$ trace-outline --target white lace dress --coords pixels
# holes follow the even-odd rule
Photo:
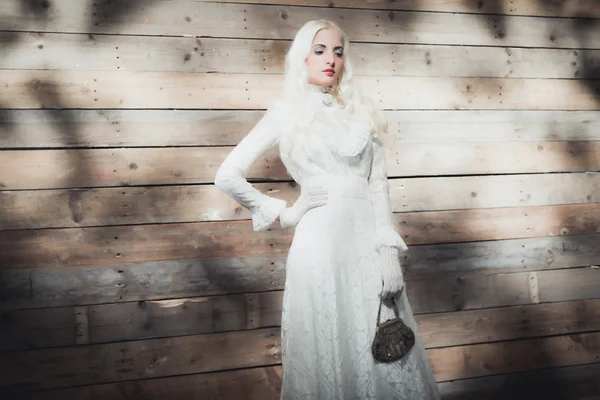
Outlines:
[[[318,99],[311,99],[317,109],[306,135],[294,141],[291,152],[282,154],[282,159],[291,176],[303,187],[312,182],[322,183],[329,191],[328,205],[310,210],[297,225],[287,260],[282,322],[282,346],[283,378],[281,400],[386,400],[391,399],[414,400],[430,400],[439,399],[436,383],[424,349],[419,339],[407,357],[393,363],[374,362],[370,348],[375,332],[382,278],[378,268],[377,246],[391,246],[406,250],[405,243],[393,228],[384,151],[379,141],[370,135],[368,118],[360,113],[345,121],[340,107],[323,105]],[[240,143],[225,160],[216,177],[216,184],[241,204],[251,210],[254,230],[265,230],[275,221],[286,202],[261,193],[245,180],[244,176],[257,158],[274,145],[289,149],[288,137],[284,134],[287,114],[275,106],[269,110],[258,124]],[[404,291],[396,300],[401,317],[418,335],[414,318]],[[393,310],[383,307],[381,321],[393,317]]]

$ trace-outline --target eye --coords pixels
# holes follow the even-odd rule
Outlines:
[[[335,54],[338,58],[342,58],[343,56],[343,52],[339,51],[341,52],[336,52]]]
[[[321,55],[325,52],[324,51],[320,49],[316,49],[314,53],[317,55]]]

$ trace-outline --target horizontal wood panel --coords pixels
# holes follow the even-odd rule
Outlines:
[[[122,400],[142,399],[147,400],[163,400],[167,398],[173,400],[186,400],[198,398],[235,400],[279,400],[283,371],[280,365],[266,367],[252,368],[234,371],[214,372],[203,374],[112,383],[91,386],[30,393],[18,393],[18,400],[97,400],[101,399]]]
[[[216,39],[187,37],[183,38],[163,37],[100,35],[19,33],[17,39],[14,32],[0,32],[0,41],[7,42],[14,40],[5,57],[0,60],[0,69],[21,69],[58,70],[174,72],[251,74],[281,74],[284,70],[284,58],[291,45],[291,41]],[[584,78],[596,68],[600,55],[599,50],[584,50],[456,46],[354,43],[347,54],[352,58],[354,75],[385,75],[445,77],[542,78]]]
[[[136,147],[165,146],[219,146],[236,145],[253,127],[263,115],[263,111],[244,111],[150,110],[4,110],[0,115],[0,148]],[[387,146],[400,147],[406,143],[425,142],[530,142],[559,141],[600,141],[600,121],[596,116],[598,112],[574,111],[386,111],[385,116],[389,123],[389,134],[381,136]]]
[[[458,312],[421,315],[417,316],[419,332],[426,347],[431,348],[529,338],[559,335],[600,330],[600,299],[591,300],[544,304]]]
[[[404,239],[413,245],[423,244],[457,242],[465,242],[483,240],[499,240],[517,238],[586,234],[600,232],[600,204],[582,204],[576,205],[484,209],[432,212],[403,213],[395,215]]]
[[[230,368],[255,366],[260,361],[263,365],[277,362],[279,355],[279,328],[271,328],[258,330],[120,343],[85,346],[81,348],[51,349],[13,353],[11,363],[0,359],[0,388],[37,389],[118,381],[214,371]],[[599,333],[586,333],[563,336],[446,348],[429,349],[428,353],[438,381],[466,378],[552,367],[594,363],[600,352]],[[105,357],[93,357],[101,352]],[[218,343],[227,344],[221,347]]]
[[[7,270],[0,271],[0,309],[5,310],[99,304],[105,303],[175,299],[203,296],[248,293],[283,289],[285,276],[285,255],[219,259],[170,261],[78,267],[76,273],[67,267]],[[550,302],[600,298],[600,273],[598,269],[588,267],[534,272],[483,275],[479,274],[465,274],[455,277],[441,277],[430,280],[413,280],[407,275],[407,291],[413,310],[417,314],[465,310],[528,304],[536,301],[532,296],[530,280],[535,277],[538,286],[537,301]],[[556,285],[564,285],[563,290],[555,290]],[[60,318],[70,318],[68,313]]]
[[[508,272],[545,270],[593,265],[600,261],[599,234],[587,235],[506,240],[487,242],[477,242],[457,244],[446,244],[415,246],[411,248],[405,261],[406,265],[406,275],[410,275],[414,279],[423,279],[454,275],[458,276],[475,271],[488,274]]]
[[[59,347],[189,335],[243,330],[277,326],[281,325],[281,305],[283,294],[282,290],[258,293],[221,296],[187,298],[167,300],[155,300],[72,307],[67,307],[13,311],[4,311],[2,315],[3,323],[0,327],[0,350],[35,349],[50,347]]]
[[[391,2],[387,0],[370,0],[366,2],[362,0],[340,0],[334,1],[324,0],[221,0],[222,3],[274,4],[279,5],[299,5],[321,7],[336,7],[347,8],[422,11],[469,13],[545,16],[555,16],[559,17],[578,16],[582,18],[600,18],[600,10],[594,0],[579,0],[564,2],[548,2],[532,0],[511,0],[509,7],[499,1],[489,2],[482,2],[474,0],[461,1],[431,0],[424,2],[417,2],[410,0],[395,0]],[[199,0],[203,2],[212,0]]]
[[[118,381],[174,375],[179,375],[267,365],[280,362],[280,350],[279,327],[266,329],[152,340],[63,348],[27,351],[0,358],[0,388],[11,390],[41,389]]]
[[[0,270],[0,308],[4,310],[27,308],[57,307],[121,302],[144,301],[230,294],[230,295],[277,290],[283,290],[285,277],[285,255],[261,255],[252,257],[185,260],[171,260],[159,262],[133,263],[124,263],[106,266],[82,266],[75,270],[63,267],[14,270]]]
[[[236,74],[199,74],[142,72],[5,70],[2,74],[0,81],[4,88],[0,103],[9,108],[47,108],[51,109],[72,108],[166,108],[265,109],[282,91],[282,77],[278,75]],[[544,79],[454,78],[383,76],[378,77],[362,76],[355,79],[356,86],[385,109],[481,109],[584,110],[600,110],[600,104],[597,99],[600,88],[598,80]]]
[[[353,40],[380,42],[425,43],[464,45],[501,45],[531,47],[583,48],[597,46],[593,40],[600,32],[600,28],[593,24],[583,25],[583,29],[575,30],[571,19],[566,19],[421,12],[403,12],[304,7],[196,2],[189,0],[178,0],[167,3],[161,2],[126,0],[116,4],[85,1],[74,4],[66,0],[54,0],[51,7],[44,8],[38,4],[29,13],[26,7],[20,7],[17,0],[3,2],[0,12],[5,30],[52,32],[195,36],[242,38],[291,39],[302,24],[311,19],[326,19],[338,22]]]
[[[281,384],[282,370],[281,366],[212,373],[180,377],[163,378],[47,391],[30,394],[18,399],[37,400],[59,400],[70,399],[87,400],[100,399],[129,400],[134,392],[145,400],[157,400],[168,398],[175,400],[183,400],[197,396],[215,396],[219,393],[229,400],[279,400],[279,389]],[[444,399],[451,400],[479,400],[483,398],[491,400],[529,400],[539,395],[546,399],[575,400],[597,400],[600,389],[600,381],[596,378],[600,373],[600,363],[578,366],[557,368],[513,374],[438,383],[438,387]]]
[[[600,203],[600,173],[590,173],[580,174],[551,174],[500,176],[443,177],[414,179],[389,179],[392,209],[396,212],[411,211],[422,211],[446,209],[464,209],[527,206],[592,203]]]
[[[571,274],[562,270],[550,271],[546,274],[540,274],[538,278],[538,286],[540,293],[540,301],[548,302],[553,301],[565,301],[573,299],[574,297],[583,298],[592,298],[596,296],[598,285],[598,279],[600,279],[600,263],[594,263],[596,264],[588,268],[574,269]]]
[[[98,400],[102,399],[121,400],[141,399],[146,400],[163,400],[167,398],[171,400],[208,399],[249,400],[279,400],[283,373],[281,365],[203,374],[112,383],[107,384],[30,393],[21,393],[17,395],[19,400]]]
[[[600,400],[600,363],[587,365],[548,369],[539,371],[523,372],[516,374],[503,375],[438,383],[441,394],[445,400],[479,400],[483,399],[492,400],[529,400],[537,398],[563,400]]]
[[[0,166],[0,187],[6,190],[26,189],[144,185],[212,183],[219,167],[231,151],[232,147],[207,147],[195,148],[136,148],[57,150],[3,150]],[[550,172],[573,172],[600,171],[600,142],[561,142],[469,143],[454,144],[442,143],[403,143],[396,141],[386,149],[389,177],[452,175],[519,174]],[[291,179],[280,160],[278,149],[271,149],[259,158],[248,173],[246,178],[257,180],[286,180]]]
[[[225,198],[221,206],[211,207],[221,196],[210,197],[201,187],[170,187],[159,189],[153,188],[131,189],[97,189],[89,191],[0,192],[0,202],[5,206],[0,229],[10,230],[61,227],[109,226],[156,223],[181,223],[202,221],[235,220],[247,220],[239,226],[251,232],[250,212],[235,205]],[[405,241],[411,245],[551,236],[586,234],[600,232],[600,207],[597,203],[568,205],[460,210],[404,212],[395,214],[395,220]],[[230,222],[221,222],[213,227],[215,236],[224,238],[218,246],[224,246],[236,242],[236,238],[228,234]],[[283,198],[291,205],[297,195],[297,190],[289,188],[284,192],[278,192],[276,197]],[[176,230],[182,227],[171,225],[163,229]],[[282,234],[287,237],[293,234],[290,230]],[[281,231],[276,223],[272,228]]]
[[[226,225],[215,223],[196,223],[173,225],[145,225],[118,227],[56,229],[0,232],[0,264],[3,269],[100,264],[180,259],[285,254],[292,240],[291,230],[271,230],[261,233],[253,233],[249,224],[242,222],[231,222]],[[506,240],[494,242],[478,242],[413,246],[408,254],[409,272],[418,276],[431,276],[442,271],[438,266],[443,265],[444,273],[467,271],[473,269],[490,269],[495,270],[505,268],[546,269],[597,264],[600,250],[597,246],[598,234],[569,236]],[[227,245],[221,244],[221,237],[228,237]],[[67,253],[63,249],[72,249]]]
[[[461,379],[562,366],[570,366],[596,363],[600,357],[600,333],[596,332],[537,339],[532,339],[444,348],[429,349],[428,354],[438,381]]]
[[[4,322],[0,329],[0,350],[30,349],[169,337],[261,328],[281,325],[281,319],[283,291],[250,294],[117,303],[85,306],[13,311],[4,311],[2,317]],[[600,330],[600,299],[443,313],[428,309],[436,314],[416,315],[421,337],[427,348],[442,347],[534,337],[550,336]],[[424,304],[416,303],[431,293],[432,285],[417,285],[423,281],[418,281],[416,285],[410,285],[411,307],[422,310]],[[516,278],[519,274],[510,274],[498,278]],[[463,289],[461,295],[474,295]],[[501,291],[501,285],[490,288]],[[422,290],[415,297],[415,289]],[[77,313],[84,314],[82,319]]]
[[[61,150],[9,150],[2,152],[2,160],[0,164],[1,186],[5,189],[28,189],[82,187],[115,186],[206,183],[213,182],[218,168],[233,148],[227,147],[184,148],[141,148]],[[289,178],[276,152],[272,150],[264,155],[248,174],[249,178],[260,179],[277,179],[284,180]],[[8,172],[16,169],[20,171],[19,175]]]
[[[148,187],[130,188],[126,187],[85,189],[34,191],[0,191],[0,202],[2,206],[0,229],[89,226],[148,223],[198,221],[215,221],[249,219],[251,213],[223,192],[211,185],[188,186]],[[590,204],[600,203],[600,174],[574,174],[561,174],[397,179],[389,179],[392,211],[401,213],[446,210],[457,210],[452,216],[461,218],[476,214],[478,219],[497,220],[491,225],[478,227],[479,232],[495,230],[500,226],[508,226],[495,216],[512,219],[517,226],[532,225],[524,219],[515,220],[519,211],[503,210],[490,210],[474,211],[474,209],[490,208],[552,206],[575,204]],[[541,224],[536,227],[528,226],[532,235],[545,235],[555,231],[550,228],[554,223],[565,224],[567,232],[576,232],[581,228],[589,230],[588,225],[573,228],[573,218],[570,207],[533,209],[529,215],[524,209],[521,217],[527,217]],[[293,203],[298,195],[299,188],[292,183],[263,183],[254,185],[261,192]],[[427,229],[440,229],[449,221],[432,220],[432,214],[423,214],[422,219],[418,216],[407,216],[406,223],[425,222],[433,225]],[[582,206],[579,222],[588,221],[593,223],[595,212],[593,206]],[[539,220],[545,215],[552,218],[544,222]],[[122,162],[122,169],[130,169],[126,162]],[[421,237],[417,233],[413,232],[413,237]],[[273,228],[278,230],[278,225],[274,223]],[[419,238],[413,243],[422,243]]]

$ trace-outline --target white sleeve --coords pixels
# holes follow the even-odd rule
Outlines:
[[[369,189],[374,210],[376,226],[376,235],[375,242],[378,249],[383,246],[395,247],[400,250],[408,250],[407,246],[395,228],[393,220],[389,194],[389,185],[387,177],[387,166],[384,147],[380,140],[376,138],[373,141],[373,158],[369,180]]]
[[[216,186],[252,212],[253,230],[258,231],[265,230],[276,220],[280,213],[287,205],[286,201],[268,196],[262,193],[246,180],[245,176],[250,168],[261,155],[278,143],[280,130],[279,112],[275,110],[269,110],[254,128],[250,132],[232,151],[224,161],[217,172],[215,179]]]

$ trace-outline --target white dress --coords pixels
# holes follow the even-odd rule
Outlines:
[[[414,318],[404,290],[396,299],[401,318],[417,332],[417,343],[407,356],[394,363],[378,363],[372,358],[371,345],[375,332],[382,278],[378,265],[377,246],[392,246],[406,251],[406,245],[393,227],[384,151],[379,140],[371,137],[367,115],[359,113],[349,119],[344,119],[343,112],[337,105],[324,106],[316,93],[309,99],[317,111],[301,138],[295,137],[290,151],[289,137],[282,128],[289,124],[286,112],[279,107],[272,107],[255,127],[230,154],[220,168],[215,181],[219,187],[252,212],[254,230],[265,230],[275,221],[287,202],[260,193],[243,178],[258,157],[271,147],[280,145],[282,160],[293,179],[303,187],[313,183],[321,183],[329,192],[327,205],[307,211],[297,226],[287,260],[281,333],[283,372],[281,400],[430,400],[439,399],[436,383],[424,349],[419,339]],[[393,310],[383,306],[381,321],[393,317]]]

